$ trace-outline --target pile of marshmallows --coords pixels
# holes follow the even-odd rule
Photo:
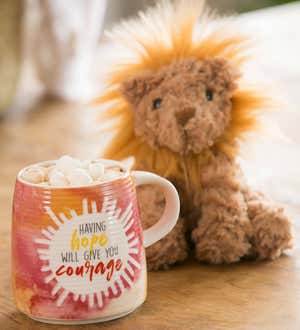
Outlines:
[[[73,158],[69,156],[62,156],[53,164],[45,163],[43,164],[33,165],[24,170],[21,176],[22,179],[27,182],[37,184],[53,186],[84,186],[104,182],[120,177],[121,173],[121,169],[118,167],[106,166],[99,160],[95,161],[87,160],[81,161],[78,159]]]

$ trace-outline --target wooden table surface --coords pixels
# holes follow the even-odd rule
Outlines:
[[[246,262],[229,266],[216,266],[202,265],[191,260],[168,271],[149,273],[148,298],[142,307],[130,315],[122,319],[101,324],[76,327],[81,329],[213,329],[300,329],[300,315],[299,311],[300,295],[300,249],[298,244],[300,233],[300,208],[288,206],[288,212],[295,220],[295,248],[287,255],[273,262]],[[47,159],[53,159],[63,154],[70,154],[83,157],[94,156],[102,143],[82,128],[84,111],[77,106],[47,101],[39,105],[24,118],[7,120],[0,123],[0,303],[0,330],[21,329],[71,329],[71,327],[51,326],[32,321],[16,310],[13,302],[10,284],[10,229],[12,196],[15,177],[18,170],[30,163]],[[289,15],[285,9],[281,20],[289,23]],[[265,14],[259,13],[255,16],[249,15],[262,21]],[[274,17],[267,11],[266,16]],[[289,13],[294,14],[294,6]],[[276,17],[281,11],[276,9]],[[300,14],[300,5],[296,8]]]

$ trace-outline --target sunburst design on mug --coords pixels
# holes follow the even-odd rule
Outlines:
[[[37,249],[39,257],[45,264],[41,267],[41,271],[45,273],[45,284],[53,283],[53,287],[51,292],[52,296],[57,296],[56,305],[61,306],[70,293],[75,301],[88,302],[89,307],[93,307],[96,303],[102,309],[106,297],[114,298],[119,293],[132,286],[137,271],[141,269],[138,255],[140,254],[141,243],[135,232],[135,219],[133,216],[132,204],[129,204],[123,213],[121,208],[117,208],[117,204],[116,200],[105,197],[102,204],[101,210],[98,210],[96,201],[92,200],[89,208],[89,203],[86,198],[82,200],[82,214],[77,214],[75,210],[70,210],[70,219],[63,212],[56,215],[50,207],[46,206],[45,211],[52,220],[53,225],[41,230],[42,236],[33,240],[40,246]],[[60,258],[61,251],[67,251],[70,245],[67,240],[71,235],[72,231],[80,225],[90,223],[93,221],[104,221],[106,227],[105,232],[110,240],[119,246],[117,257],[122,261],[122,268],[112,276],[110,282],[104,279],[104,276],[95,275],[95,280],[92,284],[86,276],[77,276],[74,281],[74,277],[68,275],[59,277],[56,271],[58,264],[62,262]],[[102,262],[109,257],[103,255],[105,249],[100,249],[101,257],[97,262]],[[79,262],[76,255],[75,268]],[[90,251],[84,248],[81,253]],[[82,262],[87,262],[85,258]]]

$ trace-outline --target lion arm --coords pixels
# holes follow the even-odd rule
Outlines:
[[[233,159],[222,153],[216,153],[211,158],[208,163],[201,171],[201,182],[202,186],[201,195],[201,216],[198,222],[197,227],[193,230],[192,237],[195,243],[196,255],[197,259],[212,263],[226,263],[237,262],[244,256],[250,254],[251,250],[251,245],[249,241],[251,230],[251,226],[247,212],[247,204],[245,200],[243,192],[246,186],[242,173],[238,165]]]

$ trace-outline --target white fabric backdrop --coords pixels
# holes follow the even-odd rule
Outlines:
[[[277,7],[242,15],[237,18],[237,23],[256,36],[258,43],[255,60],[248,65],[246,73],[255,80],[262,81],[271,88],[274,95],[282,104],[280,111],[265,116],[268,123],[266,133],[250,145],[244,148],[242,164],[250,182],[269,194],[276,200],[300,205],[300,73],[300,66],[299,62],[300,56],[300,3],[295,3],[290,5]]]

